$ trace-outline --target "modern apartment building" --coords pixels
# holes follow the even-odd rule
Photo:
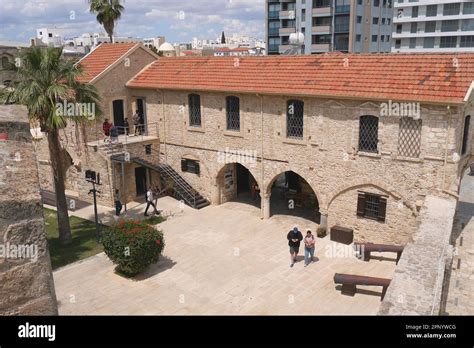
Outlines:
[[[268,54],[281,54],[290,49],[290,34],[298,32],[302,32],[305,36],[304,43],[301,51],[305,54],[313,54],[336,51],[361,53],[384,52],[390,52],[391,44],[393,9],[391,0],[266,0],[266,26],[267,50]]]
[[[394,5],[394,32],[392,35],[392,52],[435,52],[474,51],[474,1],[464,0],[398,0]]]

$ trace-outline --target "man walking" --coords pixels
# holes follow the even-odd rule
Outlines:
[[[116,190],[115,193],[115,197],[114,195],[115,202],[116,216],[119,217],[121,217],[120,216],[123,206],[120,199],[120,194],[119,190]]]
[[[305,267],[307,267],[311,261],[312,262],[313,262],[315,249],[315,239],[310,230],[308,230],[306,236],[304,240],[305,246]]]
[[[154,209],[154,213],[157,215],[159,215],[160,214],[157,209],[155,204],[154,203],[153,191],[151,187],[152,186],[150,186],[146,194],[146,198],[147,204],[144,216],[146,217],[150,215],[148,215],[148,210],[150,207],[151,205]]]
[[[287,238],[289,242],[288,244],[289,246],[291,261],[290,267],[293,267],[296,262],[296,259],[298,255],[301,241],[303,240],[303,236],[301,232],[299,231],[297,227],[296,226],[293,230],[288,233]]]

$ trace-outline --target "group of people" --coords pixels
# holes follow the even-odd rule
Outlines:
[[[102,127],[105,137],[104,142],[109,142],[114,143],[118,142],[119,131],[119,127],[109,122],[109,119],[105,119],[104,123],[103,123]],[[143,122],[143,118],[138,110],[136,110],[132,117],[134,128],[134,135],[137,136],[143,134],[144,127]],[[128,136],[130,135],[130,125],[127,117],[124,120],[123,133]]]
[[[292,231],[289,232],[287,236],[290,253],[291,261],[290,268],[294,267],[299,253],[300,245],[303,240],[303,235],[296,226]],[[306,236],[304,239],[304,245],[305,265],[306,268],[310,263],[314,262],[314,258],[315,246],[316,241],[314,236],[310,230],[308,230]]]
[[[145,195],[147,205],[145,211],[144,216],[147,217],[149,216],[148,211],[150,207],[153,207],[155,216],[156,215],[160,215],[161,213],[156,207],[154,195],[154,192],[151,186],[150,186],[147,191]],[[121,201],[120,191],[117,189],[115,192],[114,200],[115,202],[115,215],[119,218],[121,214],[123,209],[123,205]]]

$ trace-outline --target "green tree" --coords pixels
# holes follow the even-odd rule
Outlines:
[[[124,6],[122,5],[120,0],[88,0],[90,7],[90,12],[96,15],[97,22],[102,25],[109,36],[111,44],[113,42],[113,36],[115,24],[121,17],[122,13],[124,10]]]
[[[42,48],[34,47],[21,54],[18,66],[12,64],[9,69],[15,71],[15,77],[12,83],[11,95],[9,99],[16,103],[21,104],[27,107],[31,123],[39,126],[47,136],[57,204],[59,236],[60,243],[66,245],[72,241],[65,190],[66,162],[66,151],[62,146],[60,139],[60,130],[65,128],[68,121],[73,122],[84,130],[84,125],[101,114],[99,103],[101,99],[94,85],[79,82],[78,78],[83,72],[82,68],[73,60],[65,60],[62,55],[62,48]],[[65,112],[63,104],[73,105],[75,110],[77,105],[87,105],[92,107],[86,110],[94,110],[93,114],[89,112]],[[77,141],[83,143],[84,131],[79,133]]]

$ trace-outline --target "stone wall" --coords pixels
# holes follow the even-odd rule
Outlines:
[[[61,142],[67,153],[64,165],[67,169],[66,182],[66,189],[69,196],[76,197],[80,200],[92,203],[93,197],[88,193],[92,187],[85,179],[85,171],[90,169],[100,173],[102,184],[100,188],[101,194],[97,196],[99,205],[114,206],[114,189],[122,187],[114,177],[114,167],[111,163],[110,157],[103,141],[102,124],[106,118],[113,121],[112,102],[119,99],[124,100],[124,109],[125,115],[129,120],[130,125],[134,124],[131,119],[136,103],[136,98],[131,90],[127,89],[125,85],[129,80],[147,65],[154,61],[155,57],[146,50],[139,48],[128,55],[127,65],[123,60],[94,83],[101,97],[102,116],[94,120],[81,125],[70,122],[66,128],[61,132]],[[41,188],[45,190],[54,191],[51,172],[50,159],[47,138],[40,135],[40,139],[35,140],[35,146],[37,154]],[[143,146],[147,144],[152,144],[158,154],[159,146],[157,139],[134,144],[127,145],[126,151],[133,153],[144,153]],[[123,198],[124,204],[135,198],[134,177],[127,181],[127,193]],[[149,126],[149,134],[153,136],[157,135],[156,127]],[[158,155],[156,155],[156,162],[158,162]]]
[[[456,206],[456,199],[446,199],[430,196],[426,199],[420,215],[420,225],[412,241],[406,246],[395,272],[379,311],[379,315],[439,315],[441,310],[442,290],[444,283],[445,272],[451,263],[452,255],[452,246],[450,240]]]
[[[332,100],[317,98],[298,98],[271,96],[235,95],[240,98],[241,132],[230,132],[226,130],[226,93],[201,93],[202,128],[190,127],[188,119],[188,91],[134,91],[135,94],[147,95],[147,109],[152,111],[150,121],[158,121],[161,144],[162,160],[169,163],[194,187],[216,205],[227,199],[222,191],[222,180],[217,178],[225,165],[218,160],[218,151],[232,150],[257,151],[257,163],[242,163],[256,179],[264,195],[262,211],[264,217],[272,184],[277,176],[286,171],[294,171],[310,184],[318,198],[321,214],[327,217],[329,227],[339,223],[356,230],[356,241],[364,241],[406,244],[416,230],[418,211],[427,195],[452,196],[457,192],[456,174],[458,167],[453,156],[460,146],[458,134],[462,113],[461,108],[423,104],[421,108],[422,127],[421,136],[421,154],[419,158],[408,158],[399,156],[398,151],[400,117],[379,117],[379,152],[375,154],[358,152],[359,118],[364,115],[380,116],[380,102],[345,100]],[[386,224],[355,216],[358,190],[387,194],[389,198]],[[299,99],[305,102],[304,121],[304,136],[302,140],[287,139],[286,134],[286,109],[288,99]],[[200,176],[181,172],[180,164],[182,157],[200,161],[201,171]]]
[[[10,141],[0,141],[0,315],[58,315],[54,285],[44,223],[35,154],[30,135],[26,108],[19,106],[0,106],[0,126],[6,127]]]

